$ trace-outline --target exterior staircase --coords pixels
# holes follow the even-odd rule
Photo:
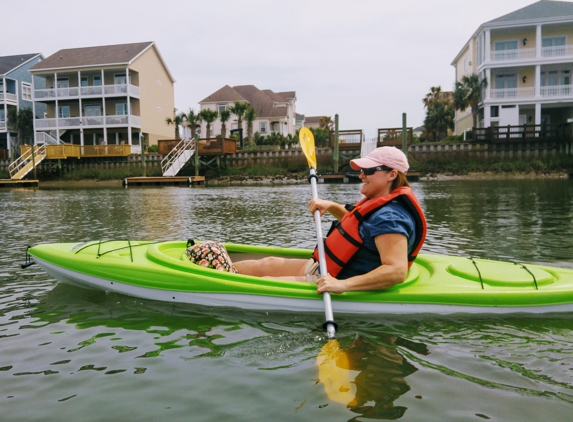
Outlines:
[[[169,153],[161,162],[162,171],[164,177],[174,177],[189,160],[195,152],[195,142],[191,141],[181,140]]]
[[[40,162],[46,158],[47,152],[46,147],[46,143],[41,145],[35,145],[31,148],[30,148],[9,166],[9,172],[12,180],[20,180],[24,177],[33,169],[35,164],[37,166]],[[32,148],[34,148],[34,161],[32,158]]]

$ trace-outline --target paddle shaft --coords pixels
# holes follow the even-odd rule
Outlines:
[[[316,227],[319,259],[320,273],[322,275],[326,275],[327,271],[322,230],[320,212],[318,209],[314,211],[314,218]],[[335,329],[333,312],[330,294],[329,292],[324,292],[323,297],[325,308],[326,327],[328,338],[335,338]],[[317,184],[316,180],[317,178],[315,169],[311,166],[310,171],[310,177],[309,177],[311,185],[313,200],[318,198]]]

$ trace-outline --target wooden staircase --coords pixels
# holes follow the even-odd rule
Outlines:
[[[12,180],[20,180],[24,178],[34,167],[34,165],[38,166],[37,165],[46,158],[47,152],[45,144],[33,146],[34,150],[34,161],[32,154],[32,148],[30,148],[25,152],[16,160],[9,166],[9,172]]]

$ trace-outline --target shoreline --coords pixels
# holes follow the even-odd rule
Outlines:
[[[420,181],[474,180],[532,179],[560,179],[569,177],[566,172],[550,173],[493,173],[489,172],[481,173],[476,172],[465,175],[431,174],[420,177]],[[207,180],[206,186],[223,186],[246,185],[275,185],[297,184],[308,183],[307,176],[291,176],[283,175],[281,176],[223,176]],[[48,188],[91,188],[122,187],[122,180],[104,180],[86,179],[72,181],[62,180],[40,181],[40,186]]]

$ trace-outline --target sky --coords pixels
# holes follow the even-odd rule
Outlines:
[[[154,41],[175,80],[175,107],[180,111],[199,110],[199,101],[226,85],[252,85],[277,92],[296,91],[296,112],[308,116],[339,116],[340,130],[362,129],[368,138],[376,137],[378,128],[402,127],[402,113],[407,114],[407,126],[414,127],[422,126],[425,114],[422,100],[432,86],[441,86],[443,90],[453,90],[455,73],[451,62],[481,24],[532,4],[533,0],[170,0],[0,0],[0,56],[40,53],[47,57],[61,49]]]

